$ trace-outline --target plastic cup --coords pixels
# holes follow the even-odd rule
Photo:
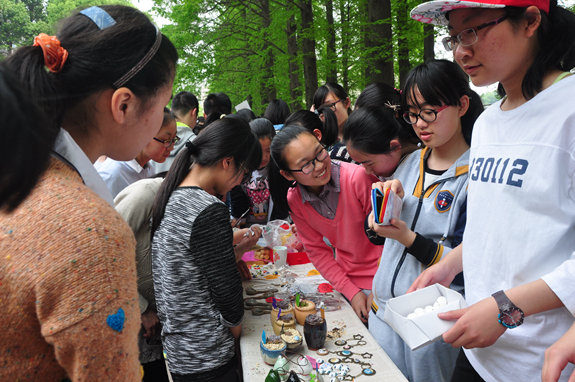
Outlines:
[[[278,269],[286,264],[287,258],[287,247],[283,246],[274,246],[273,249],[273,258],[274,264],[276,269]]]

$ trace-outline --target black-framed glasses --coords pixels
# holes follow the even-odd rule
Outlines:
[[[332,103],[326,104],[324,105],[328,107],[331,109],[331,110],[335,112],[336,111],[336,107],[337,103],[338,103],[342,101],[341,99]]]
[[[171,140],[161,140],[155,137],[153,139],[161,143],[162,143],[163,147],[166,148],[170,147],[171,145],[175,144],[180,141],[181,138],[177,137],[179,136],[176,136]]]
[[[315,164],[317,160],[318,161],[320,162],[326,159],[329,155],[324,145],[322,143],[322,148],[320,152],[317,154],[315,158],[305,164],[304,165],[300,170],[291,170],[291,169],[288,171],[295,172],[301,172],[306,175],[311,173],[315,168]]]
[[[449,105],[445,105],[440,108],[436,110],[432,109],[421,109],[419,113],[414,113],[409,111],[404,113],[403,116],[404,119],[407,123],[412,125],[417,123],[418,118],[420,118],[424,121],[430,123],[435,121],[439,112],[449,107]]]
[[[443,46],[447,51],[451,51],[455,49],[455,45],[458,43],[464,46],[468,46],[472,45],[478,41],[477,31],[485,28],[491,26],[496,25],[509,17],[505,15],[493,20],[485,23],[478,26],[474,28],[468,28],[460,32],[455,36],[449,36],[442,39]]]

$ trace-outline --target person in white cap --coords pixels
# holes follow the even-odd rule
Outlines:
[[[453,52],[455,61],[464,69],[476,86],[484,86],[499,82],[499,92],[504,98],[490,107],[479,117],[474,128],[470,156],[467,223],[462,246],[452,251],[436,265],[426,270],[413,284],[410,291],[438,282],[446,286],[457,273],[463,270],[468,308],[441,314],[442,319],[458,321],[442,338],[454,347],[463,346],[451,381],[530,381],[541,380],[545,351],[573,325],[575,310],[575,127],[575,77],[568,72],[575,66],[575,14],[556,5],[556,0],[487,0],[480,2],[447,0],[424,3],[412,10],[411,17],[422,22],[447,25],[450,34],[442,40],[446,49]],[[567,381],[574,368],[570,363],[557,380]]]

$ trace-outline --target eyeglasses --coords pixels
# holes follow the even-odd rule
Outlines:
[[[291,169],[288,171],[295,172],[301,172],[306,175],[311,173],[315,168],[315,165],[316,161],[322,162],[324,160],[328,157],[328,153],[325,147],[322,144],[322,148],[315,158],[308,162],[299,170],[291,170]]]
[[[333,111],[335,112],[336,110],[336,104],[342,101],[341,99],[339,100],[329,104],[324,104],[328,107]]]
[[[405,112],[403,115],[404,120],[409,124],[416,124],[419,117],[426,122],[430,123],[435,121],[439,112],[449,107],[449,105],[445,105],[440,108],[436,110],[430,109],[421,109],[418,114],[411,112]]]
[[[478,41],[477,31],[485,28],[491,26],[496,25],[501,22],[508,18],[508,15],[503,16],[499,18],[485,23],[481,25],[474,28],[469,28],[464,30],[459,33],[454,37],[451,36],[442,38],[442,42],[444,47],[447,51],[451,51],[455,49],[455,45],[459,43],[463,46],[468,46],[472,45]]]
[[[153,139],[161,143],[162,143],[163,147],[166,148],[170,147],[173,144],[175,144],[180,141],[180,137],[176,136],[171,140],[161,140],[155,137]]]

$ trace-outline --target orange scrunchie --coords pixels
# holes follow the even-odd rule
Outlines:
[[[56,36],[50,36],[44,33],[40,33],[39,35],[34,38],[34,46],[39,46],[42,48],[44,56],[44,64],[50,71],[54,73],[58,73],[62,68],[67,59],[68,55],[68,51],[60,46],[60,42]]]

